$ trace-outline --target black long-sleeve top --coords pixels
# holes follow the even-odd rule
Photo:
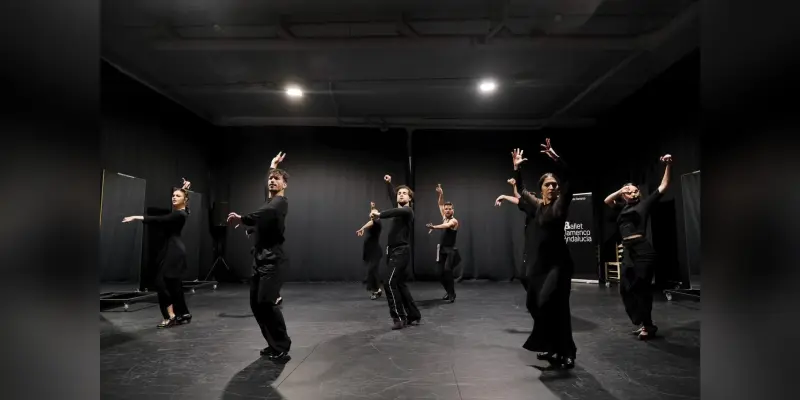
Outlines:
[[[275,196],[269,199],[257,210],[242,217],[242,223],[247,226],[255,227],[254,232],[255,235],[254,246],[257,252],[263,249],[270,249],[277,245],[281,245],[285,240],[284,234],[285,230],[285,218],[288,213],[288,200],[283,196]]]
[[[525,229],[524,227],[525,247],[527,251],[527,243],[533,241],[534,231],[534,226],[533,222],[535,218],[536,210],[536,206],[520,198],[517,205],[520,211],[525,212]],[[535,257],[535,254],[529,254],[526,252],[526,257]]]
[[[380,244],[380,236],[382,229],[382,223],[378,220],[373,220],[371,226],[365,230],[364,240],[363,257],[365,261],[375,257],[382,257],[382,252]]]
[[[159,273],[168,278],[179,278],[187,268],[186,261],[186,252],[185,247],[181,239],[181,233],[188,217],[188,215],[185,210],[173,210],[170,214],[158,216],[143,216],[142,222],[146,224],[157,226],[167,237],[166,241],[156,260],[159,269]]]
[[[411,244],[411,234],[414,217],[413,211],[409,205],[402,207],[398,207],[382,211],[379,215],[379,219],[386,219],[393,218],[394,220],[390,228],[388,235],[388,247],[393,248]],[[390,203],[395,204],[396,198],[396,191],[391,183],[387,181],[387,187]]]
[[[560,195],[555,201],[548,204],[537,203],[531,194],[525,189],[522,173],[523,167],[519,166],[516,172],[516,179],[519,191],[522,196],[520,200],[527,202],[534,212],[534,217],[530,224],[533,229],[530,233],[530,240],[526,240],[526,254],[535,255],[534,268],[533,273],[535,274],[552,265],[561,265],[572,264],[571,256],[564,235],[564,229],[574,191],[570,182],[569,168],[562,158],[558,158],[556,162],[557,169],[555,174],[559,181]]]
[[[650,211],[655,203],[662,197],[662,193],[657,189],[646,198],[632,205],[631,204],[619,205],[616,207],[620,212],[617,218],[617,221],[622,239],[637,234],[644,236],[646,235],[646,227]]]

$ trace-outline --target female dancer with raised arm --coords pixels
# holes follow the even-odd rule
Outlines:
[[[538,180],[541,191],[540,203],[525,188],[522,174],[523,150],[517,149],[512,152],[513,165],[516,172],[516,183],[521,195],[521,201],[528,202],[534,209],[532,242],[526,243],[526,253],[535,256],[526,258],[526,270],[530,271],[526,305],[534,320],[533,332],[523,346],[526,350],[539,352],[537,358],[549,361],[552,369],[573,369],[577,350],[572,336],[570,307],[569,300],[571,288],[571,280],[574,270],[573,261],[564,237],[564,228],[573,193],[569,180],[568,167],[550,145],[550,139],[546,139],[546,144],[541,145],[541,152],[555,161],[558,168],[557,174],[546,173]]]
[[[383,253],[379,240],[382,228],[381,220],[370,220],[356,232],[359,237],[366,236],[364,240],[362,260],[364,261],[367,270],[366,279],[367,290],[371,293],[370,300],[377,300],[382,294],[381,284],[378,277],[378,269]],[[370,202],[370,213],[377,209],[374,202]]]
[[[172,213],[161,216],[131,216],[124,218],[122,222],[126,223],[138,220],[146,224],[152,224],[162,229],[168,238],[157,259],[158,268],[155,281],[159,304],[163,319],[157,328],[169,328],[178,324],[191,322],[192,317],[185,302],[181,278],[187,267],[186,262],[186,249],[181,237],[181,233],[190,212],[188,206],[188,190],[191,183],[184,178],[182,188],[175,188],[172,194]]]
[[[620,287],[620,293],[627,314],[633,324],[640,327],[633,333],[643,340],[653,337],[657,331],[657,327],[652,322],[652,305],[653,301],[652,284],[657,254],[646,238],[646,225],[652,207],[660,198],[669,185],[672,159],[671,155],[667,154],[661,157],[660,161],[666,164],[665,170],[661,183],[657,189],[645,199],[641,200],[639,189],[631,183],[626,184],[619,190],[611,194],[605,199],[605,203],[613,208],[620,210],[617,220],[623,244],[623,257]]]

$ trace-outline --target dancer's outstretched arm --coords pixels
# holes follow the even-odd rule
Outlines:
[[[516,176],[515,178],[516,188],[518,191],[522,200],[529,203],[535,207],[539,207],[539,203],[535,197],[531,193],[527,191],[524,185],[524,180],[522,174],[522,163],[528,159],[522,157],[524,152],[524,151],[520,149],[515,149],[512,153],[512,159]]]
[[[359,236],[363,236],[365,232],[365,230],[370,228],[372,227],[374,223],[372,219],[371,219],[357,231],[357,235]],[[375,203],[371,201],[370,206],[370,210],[376,210]]]
[[[443,190],[440,183],[439,185],[438,183],[436,190],[438,194],[438,207],[441,215],[444,220],[446,218],[444,210],[444,203],[445,203],[443,194]]]
[[[389,199],[390,204],[392,205],[396,205],[396,191],[391,181],[391,176],[387,174],[387,175],[384,176],[384,181],[386,182],[387,186],[387,195]]]
[[[655,191],[642,201],[644,210],[647,214],[652,207],[662,196],[669,186],[671,174],[671,169],[672,159],[671,155],[667,154],[663,156],[659,160],[665,164],[665,171],[661,183]]]

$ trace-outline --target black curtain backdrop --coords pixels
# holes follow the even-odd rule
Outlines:
[[[229,182],[229,187],[219,193],[229,192],[230,211],[241,213],[252,212],[263,203],[266,178],[271,160],[280,150],[288,154],[282,166],[290,175],[286,194],[289,204],[289,212],[286,222],[286,250],[290,260],[290,267],[286,279],[290,281],[362,281],[366,273],[362,260],[363,238],[356,236],[356,231],[369,220],[369,202],[374,200],[380,210],[391,206],[386,194],[383,176],[390,173],[396,186],[408,182],[407,133],[403,130],[380,132],[376,130],[299,128],[270,129],[250,128],[232,129],[226,131],[231,158],[217,164],[224,167],[213,172],[219,180]],[[227,230],[227,261],[238,277],[245,278],[251,275],[250,241],[246,238],[244,228],[234,229],[230,226]],[[386,246],[386,227],[381,238],[381,245]],[[385,256],[380,268],[382,273],[386,271]]]
[[[143,214],[144,210],[146,181],[142,179],[123,175],[110,171],[104,171],[103,175],[100,223],[99,260],[100,283],[123,283],[130,284],[130,290],[139,289],[143,241],[143,228],[141,222],[122,223],[123,217]]]
[[[439,223],[441,219],[437,204],[436,184],[442,183],[446,201],[454,203],[455,215],[460,223],[457,245],[462,255],[463,278],[471,279],[510,280],[521,261],[523,238],[524,214],[511,204],[505,204],[498,209],[493,202],[499,194],[514,194],[507,180],[513,176],[511,150],[520,146],[528,159],[525,166],[526,185],[530,188],[536,187],[541,174],[552,171],[553,162],[538,151],[546,136],[552,138],[554,146],[576,171],[574,182],[577,192],[589,192],[588,180],[579,173],[583,168],[586,151],[576,143],[579,133],[563,131],[515,132],[467,132],[415,131],[413,136],[415,176],[417,194],[416,215],[417,213],[415,259],[417,276],[427,278],[436,276],[435,251],[439,238],[437,231],[429,235],[424,225],[428,222]]]
[[[170,208],[171,188],[180,185],[183,177],[192,182],[192,189],[205,194],[210,186],[209,165],[210,149],[215,142],[206,142],[205,137],[218,137],[222,131],[196,115],[118,70],[107,62],[101,62],[101,87],[102,161],[104,169],[120,172],[145,179],[147,187],[145,207]],[[213,249],[210,230],[206,229],[200,237],[200,271],[207,271],[213,261]],[[193,217],[205,213],[200,208],[194,208]]]

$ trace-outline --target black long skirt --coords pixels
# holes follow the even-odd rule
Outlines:
[[[571,281],[574,269],[570,260],[565,260],[561,265],[551,265],[544,268],[534,268],[534,273],[529,276],[529,282],[526,305],[534,321],[532,333],[522,347],[530,351],[555,353],[575,359],[577,349],[572,336],[570,305]]]

